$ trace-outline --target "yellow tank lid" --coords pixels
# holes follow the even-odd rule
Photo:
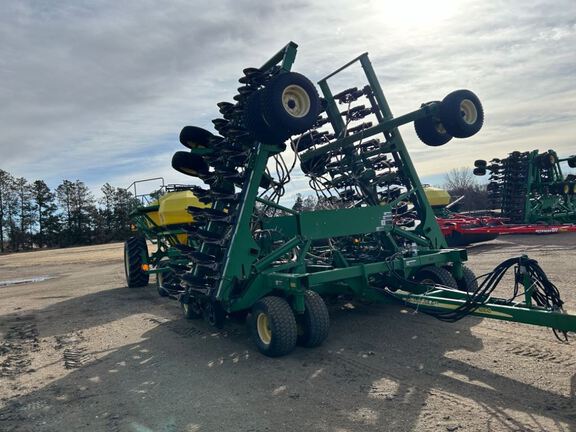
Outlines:
[[[446,190],[429,186],[425,186],[424,191],[432,207],[444,207],[450,203],[451,198],[449,194]]]

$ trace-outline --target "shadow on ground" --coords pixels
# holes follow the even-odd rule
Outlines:
[[[226,331],[215,331],[203,322],[191,322],[178,318],[177,307],[154,296],[150,287],[142,293],[126,292],[126,288],[113,289],[58,303],[37,313],[48,326],[42,330],[43,335],[60,334],[109,322],[143,311],[154,311],[153,327],[142,335],[142,342],[126,345],[28,395],[14,398],[0,412],[0,429],[4,431],[51,430],[140,431],[381,431],[437,430],[458,430],[458,418],[480,430],[530,430],[525,419],[538,420],[531,413],[542,413],[553,420],[560,430],[575,430],[576,414],[573,400],[480,368],[450,355],[453,351],[464,352],[471,360],[482,348],[482,342],[470,331],[480,320],[471,318],[452,324],[440,323],[429,317],[404,311],[395,306],[340,308],[332,310],[331,336],[324,346],[314,349],[298,349],[290,356],[271,360],[255,352],[243,325],[231,324]],[[137,329],[143,324],[134,316],[130,325]],[[440,404],[443,408],[443,415],[434,408]]]

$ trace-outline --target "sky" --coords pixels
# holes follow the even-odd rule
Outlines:
[[[287,1],[197,0],[153,1],[67,0],[48,2],[36,0],[0,1],[0,168],[29,180],[44,179],[54,188],[64,179],[80,179],[95,191],[106,182],[122,188],[136,179],[163,176],[168,183],[186,183],[190,179],[170,167],[172,153],[183,149],[177,138],[185,124],[212,129],[211,119],[219,116],[215,103],[233,98],[243,67],[259,66],[291,40],[300,45],[294,69],[315,81],[367,50],[394,115],[400,115],[415,110],[424,102],[441,99],[452,90],[467,88],[477,93],[485,109],[485,127],[474,137],[452,141],[441,147],[428,147],[418,140],[410,124],[400,129],[422,181],[442,185],[444,173],[456,167],[471,167],[476,158],[502,157],[512,150],[555,149],[562,157],[576,153],[576,0],[425,0]],[[307,192],[306,182],[297,176],[288,193]]]

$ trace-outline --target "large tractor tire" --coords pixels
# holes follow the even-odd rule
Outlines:
[[[478,282],[476,276],[472,270],[466,266],[462,266],[463,276],[461,279],[455,279],[459,290],[469,293],[475,293],[478,289]],[[450,271],[450,267],[448,267],[447,270]]]
[[[458,285],[456,281],[450,272],[444,268],[433,266],[428,266],[420,269],[416,274],[414,278],[417,283],[432,285],[436,284],[445,286],[451,288],[457,289]]]
[[[315,347],[321,345],[328,336],[330,322],[328,310],[324,301],[319,294],[308,289],[305,293],[305,310],[303,315],[297,318],[298,326],[298,336],[297,343],[302,346],[307,347]]]
[[[287,301],[280,297],[268,296],[263,298],[254,304],[249,322],[251,333],[254,341],[259,351],[263,354],[270,357],[277,357],[285,355],[291,352],[296,346],[298,331],[296,319],[292,310]]]
[[[129,288],[143,287],[149,284],[149,274],[144,270],[143,265],[146,265],[148,261],[148,252],[145,238],[141,237],[131,237],[124,243],[124,265],[127,284]]]

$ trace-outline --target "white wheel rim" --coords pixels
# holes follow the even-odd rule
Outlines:
[[[460,111],[462,118],[464,122],[471,125],[477,122],[478,114],[475,104],[469,99],[463,99],[460,104]]]
[[[310,110],[310,98],[308,94],[301,86],[295,85],[289,85],[284,90],[282,94],[282,103],[285,111],[293,117],[297,118],[301,118],[307,115]]]

